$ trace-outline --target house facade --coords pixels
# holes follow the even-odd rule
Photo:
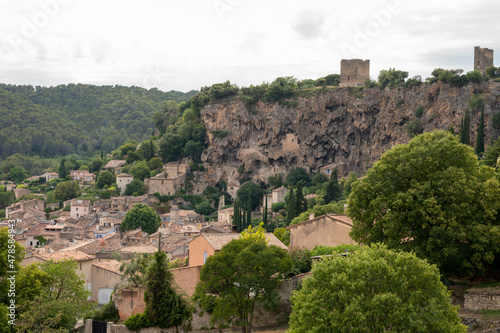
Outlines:
[[[352,227],[352,220],[347,215],[328,214],[318,217],[310,216],[309,220],[287,227],[290,232],[290,247],[303,247],[312,250],[316,245],[337,246],[343,244],[358,244],[350,238],[349,233]]]

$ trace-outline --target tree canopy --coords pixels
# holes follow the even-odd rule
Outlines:
[[[251,332],[251,327],[254,310],[257,305],[266,305],[271,308],[276,308],[279,302],[279,296],[277,291],[283,280],[285,274],[291,270],[291,258],[285,250],[272,245],[268,246],[265,241],[256,237],[249,237],[245,239],[232,240],[217,253],[208,258],[200,273],[200,281],[196,287],[194,299],[203,304],[211,304],[212,316],[211,320],[216,323],[234,324],[242,327],[244,332]]]
[[[289,333],[327,332],[467,332],[467,327],[461,324],[457,307],[451,305],[449,292],[440,280],[440,274],[436,267],[410,253],[392,251],[381,245],[374,245],[355,252],[347,256],[333,256],[314,265],[311,276],[305,279],[300,290],[294,292],[292,298],[292,312],[289,323]]]
[[[419,135],[406,144],[396,146],[382,155],[380,159],[368,172],[366,177],[354,183],[350,197],[348,215],[353,219],[352,238],[358,242],[368,244],[383,242],[391,248],[413,251],[421,258],[426,258],[444,271],[462,274],[471,274],[482,271],[498,255],[500,248],[500,228],[497,221],[497,214],[500,207],[500,186],[493,169],[485,166],[480,166],[472,148],[458,142],[457,138],[447,132],[436,131]]]
[[[153,208],[143,204],[136,204],[132,209],[127,212],[123,221],[121,224],[121,228],[123,231],[134,230],[140,227],[142,231],[146,232],[149,234],[155,233],[158,229],[160,225],[160,217],[158,216]]]
[[[78,197],[80,193],[80,188],[77,182],[75,181],[66,181],[64,182],[58,183],[55,189],[55,198],[60,201],[64,201]]]

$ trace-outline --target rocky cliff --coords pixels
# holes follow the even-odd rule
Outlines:
[[[485,141],[487,145],[500,134],[498,129],[493,128],[491,121],[494,114],[500,112],[500,83],[491,81],[478,84],[469,84],[460,88],[441,83],[427,84],[409,88],[372,88],[368,89],[350,88],[322,89],[302,92],[293,108],[274,103],[259,102],[250,111],[238,98],[223,103],[208,105],[201,110],[201,115],[207,129],[209,145],[202,156],[203,160],[222,167],[215,170],[213,177],[231,182],[238,178],[237,169],[242,163],[255,179],[264,179],[277,172],[285,173],[293,167],[302,167],[313,173],[318,172],[321,166],[334,163],[338,168],[340,176],[346,176],[351,170],[361,175],[386,151],[395,145],[408,142],[407,124],[416,119],[415,112],[421,105],[424,110],[421,120],[424,130],[445,129],[452,125],[457,133],[462,118],[475,94],[482,96],[485,106]],[[471,140],[475,141],[481,112],[471,112]]]

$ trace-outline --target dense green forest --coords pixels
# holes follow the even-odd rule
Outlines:
[[[47,158],[75,154],[89,156],[101,151],[110,152],[120,146],[124,141],[133,139],[139,142],[150,138],[154,130],[153,115],[164,107],[164,101],[171,100],[179,103],[190,99],[197,91],[185,93],[175,91],[163,92],[155,88],[148,90],[139,87],[111,86],[99,86],[80,84],[61,85],[54,87],[45,87],[26,85],[12,85],[0,84],[0,161],[15,153],[31,156],[35,155]]]

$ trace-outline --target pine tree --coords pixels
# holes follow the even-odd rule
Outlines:
[[[65,162],[64,157],[61,161],[59,168],[59,178],[66,179],[67,173],[65,166]]]
[[[476,153],[479,157],[480,156],[484,153],[484,105],[481,110],[481,114],[479,126],[477,134],[476,145]]]
[[[290,190],[288,194],[287,209],[287,225],[289,225],[296,215],[296,210],[295,212],[296,206],[296,199],[293,187],[290,187]]]
[[[236,227],[236,230],[238,233],[241,232],[241,217],[240,204],[239,200],[236,200],[234,204],[233,217],[233,223]]]
[[[164,252],[158,251],[155,252],[153,261],[147,272],[146,281],[146,289],[144,293],[146,308],[144,313],[151,324],[164,328],[181,325],[183,321],[189,319],[191,312],[187,304],[186,300],[181,297],[172,286],[173,280],[173,275],[168,269],[167,257]]]

